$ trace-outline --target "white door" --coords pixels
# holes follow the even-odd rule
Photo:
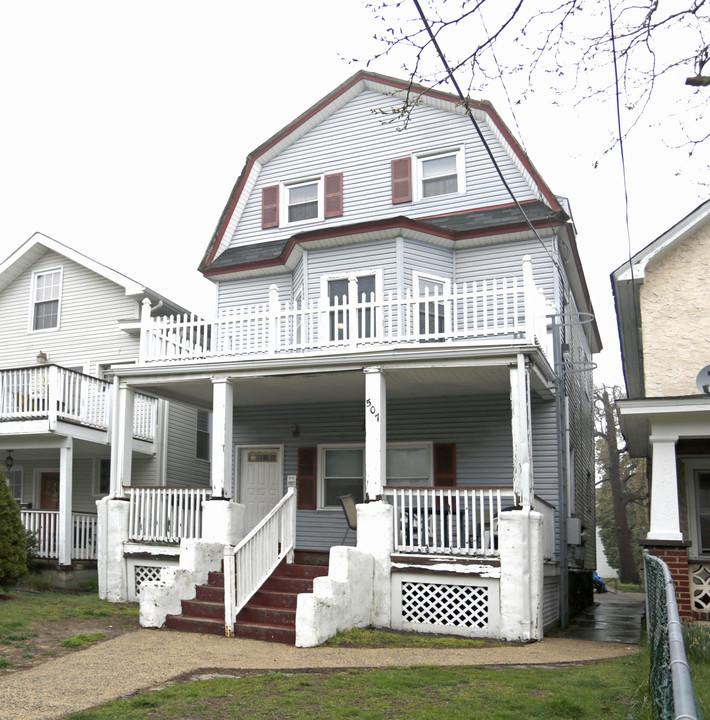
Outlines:
[[[281,454],[281,449],[276,447],[239,448],[239,502],[246,506],[246,531],[248,532],[255,527],[278,502],[283,497],[283,488]]]

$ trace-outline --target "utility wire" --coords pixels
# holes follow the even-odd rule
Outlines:
[[[555,267],[561,270],[555,258],[545,244],[504,177],[503,173],[472,112],[469,104],[469,100],[462,92],[430,26],[428,21],[423,12],[418,0],[413,0],[422,21],[441,61],[449,78],[454,86],[458,95],[464,106],[467,115],[470,119],[494,166],[499,177],[508,193],[512,199],[529,227],[549,257]]]

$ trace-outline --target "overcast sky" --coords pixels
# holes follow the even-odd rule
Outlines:
[[[363,0],[264,0],[260,2],[155,0],[16,2],[0,2],[0,58],[3,107],[0,143],[0,260],[38,230],[120,271],[200,313],[211,315],[215,304],[213,287],[196,270],[247,153],[363,66],[348,61],[369,58],[379,49],[371,37],[379,28]],[[525,146],[535,166],[555,193],[569,198],[579,235],[578,244],[605,346],[597,380],[622,382],[609,273],[628,258],[619,153],[602,154],[616,121],[611,104],[576,107],[552,88],[538,88],[531,101],[515,107],[515,118],[499,84],[484,92]],[[653,131],[637,130],[627,145],[632,253],[638,251],[707,198],[707,151],[686,160],[687,151],[670,149]],[[373,71],[402,76],[402,56],[370,65]]]

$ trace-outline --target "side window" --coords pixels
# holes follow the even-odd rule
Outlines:
[[[699,548],[700,554],[705,555],[710,554],[710,471],[706,470],[699,470],[696,475],[696,504]]]
[[[210,433],[211,417],[209,412],[198,408],[197,413],[196,438],[196,458],[201,460],[210,461]]]
[[[414,293],[419,299],[419,334],[425,336],[435,336],[444,333],[447,326],[446,319],[448,307],[443,297],[450,292],[450,280],[414,271],[413,276]]]
[[[59,327],[60,309],[60,300],[62,280],[62,269],[55,269],[50,271],[34,273],[32,280],[31,320],[30,325],[32,331],[56,329]]]
[[[111,463],[110,459],[102,458],[97,460],[95,464],[94,483],[93,494],[97,496],[103,496],[109,494],[110,490],[110,473]]]
[[[465,181],[463,148],[456,148],[448,151],[418,155],[416,159],[417,179],[416,187],[417,199],[424,199],[438,196],[465,192]]]
[[[18,503],[22,503],[22,495],[23,473],[22,468],[14,468],[10,470],[6,469],[5,468],[4,473],[11,492],[12,496]]]

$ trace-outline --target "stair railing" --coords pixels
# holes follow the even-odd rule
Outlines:
[[[285,557],[289,563],[293,562],[295,542],[296,514],[296,489],[290,486],[285,495],[263,520],[235,547],[226,546],[224,552],[224,591],[225,613],[225,636],[234,637],[234,627],[237,615],[260,588]]]

